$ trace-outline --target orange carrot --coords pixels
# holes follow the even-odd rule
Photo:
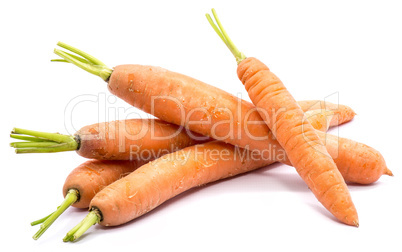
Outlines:
[[[63,195],[65,198],[70,190],[76,190],[78,193],[78,200],[71,205],[78,208],[88,208],[90,202],[97,192],[113,182],[125,176],[134,171],[134,170],[148,162],[147,160],[134,160],[130,161],[126,160],[115,160],[111,161],[107,160],[88,160],[77,167],[67,176],[63,188]]]
[[[63,240],[66,241],[73,241],[80,237],[89,227],[96,223],[106,226],[115,226],[125,223],[150,211],[169,199],[189,189],[215,181],[250,171],[265,166],[274,162],[273,160],[259,158],[255,159],[248,151],[244,150],[246,153],[243,157],[243,150],[232,145],[217,141],[188,147],[177,152],[169,154],[142,166],[127,176],[109,185],[95,195],[90,204],[90,212],[84,220],[69,232]]]
[[[329,154],[325,146],[312,126],[305,118],[303,111],[278,77],[273,74],[266,65],[254,58],[248,58],[236,48],[225,32],[214,10],[212,11],[218,26],[217,27],[209,15],[207,17],[211,25],[230,50],[235,57],[238,64],[237,73],[239,78],[244,85],[250,98],[255,106],[259,108],[258,112],[270,129],[286,152],[289,160],[317,198],[337,219],[346,224],[351,225],[358,226],[358,215],[345,182],[337,168],[335,163]]]
[[[131,160],[135,159],[150,160],[165,154],[199,143],[205,142],[210,140],[208,138],[195,133],[184,130],[178,126],[156,119],[130,119],[108,122],[104,122],[86,126],[77,131],[74,136],[64,135],[57,133],[47,133],[14,128],[11,137],[29,141],[27,142],[14,142],[10,145],[16,148],[16,153],[38,153],[55,152],[76,150],[79,155],[86,158],[108,160]],[[44,146],[44,143],[49,145]]]
[[[58,134],[60,133],[50,133],[14,128],[10,137],[17,138],[21,138],[27,142],[14,142],[9,145],[16,148],[16,153],[40,153],[69,151],[76,150],[79,155],[86,158],[105,160],[115,160],[150,159],[172,152],[195,144],[205,142],[210,140],[209,138],[182,128],[176,125],[172,124],[156,119],[130,119],[99,123],[86,126],[77,131],[73,136]],[[322,110],[316,110],[313,116],[329,116],[329,112],[333,112],[333,116],[329,126],[334,126],[352,119],[353,115],[349,114],[350,108],[344,105],[336,105],[328,103]],[[310,106],[311,101],[304,101],[301,103],[306,104],[306,110],[310,108],[318,108]],[[310,120],[314,123],[326,122],[325,118]],[[345,119],[342,121],[336,120],[340,116]],[[321,128],[324,125],[314,125]]]

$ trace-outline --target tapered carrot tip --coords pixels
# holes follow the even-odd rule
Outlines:
[[[383,173],[389,176],[394,176],[392,172],[392,171],[387,168],[386,167],[386,171]]]
[[[359,227],[359,220],[357,216],[358,215],[354,215],[347,217],[341,221],[343,222],[343,223],[353,227],[353,226],[355,227]]]
[[[358,216],[351,218],[352,219],[347,218],[342,221],[343,223],[348,225],[350,226],[359,227],[359,221],[357,217]]]
[[[353,116],[357,115],[357,114],[352,108],[348,107],[350,109],[351,113]]]

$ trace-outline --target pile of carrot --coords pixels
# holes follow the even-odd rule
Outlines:
[[[325,133],[329,128],[351,121],[356,113],[348,106],[316,100],[296,102],[292,95],[278,77],[264,64],[255,58],[248,58],[238,50],[225,31],[216,13],[213,9],[213,17],[206,15],[210,24],[235,57],[238,65],[237,74],[248,93],[252,103],[240,99],[220,89],[190,77],[158,67],[137,65],[122,65],[110,68],[98,59],[72,46],[59,42],[58,46],[66,50],[54,49],[55,54],[62,58],[51,61],[71,63],[105,80],[110,92],[130,104],[158,118],[154,119],[132,119],[98,123],[84,127],[72,135],[67,135],[14,128],[10,137],[19,140],[11,143],[17,153],[46,153],[72,151],[88,159],[69,174],[62,189],[64,200],[51,214],[30,224],[41,226],[33,238],[38,239],[68,207],[86,208],[90,211],[83,220],[66,234],[63,241],[75,241],[93,225],[116,226],[126,223],[148,212],[177,195],[192,188],[247,172],[278,162],[293,166],[320,203],[342,223],[353,226],[359,226],[358,214],[346,183],[370,184],[376,182],[383,174],[393,176],[380,152],[367,145]]]

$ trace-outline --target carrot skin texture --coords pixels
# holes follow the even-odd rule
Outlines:
[[[344,223],[349,225],[358,226],[358,216],[345,182],[326,148],[309,122],[305,118],[304,114],[300,107],[277,76],[271,72],[267,66],[255,58],[248,58],[239,63],[237,70],[238,76],[244,85],[254,105],[261,109],[259,113],[273,133],[286,152],[290,161],[293,165],[319,201],[339,220]]]
[[[141,167],[127,176],[113,183],[106,187],[95,196],[91,202],[90,208],[96,208],[101,212],[102,218],[100,224],[106,226],[114,226],[126,223],[150,211],[169,199],[189,189],[222,179],[250,171],[273,163],[275,161],[262,159],[254,160],[251,158],[242,158],[236,153],[236,149],[242,153],[244,150],[222,142],[214,141],[203,144],[189,147],[174,153],[168,154]],[[218,153],[226,153],[223,159],[213,155],[205,154],[212,150]]]
[[[181,149],[188,146],[205,142],[210,139],[182,129],[178,126],[156,119],[128,119],[94,124],[83,127],[76,134],[80,140],[80,146],[76,153],[86,158],[106,160],[132,160],[136,159],[153,160],[159,153],[166,154]]]
[[[76,189],[79,193],[79,199],[72,206],[79,208],[87,208],[90,202],[97,192],[98,192],[111,183],[127,175],[148,161],[134,160],[130,161],[126,160],[122,161],[114,160],[115,161],[103,160],[88,160],[77,167],[67,176],[63,188],[63,196],[65,197],[67,193],[70,189]]]

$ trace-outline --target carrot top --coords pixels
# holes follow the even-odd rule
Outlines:
[[[79,139],[74,136],[67,135],[63,135],[58,133],[49,133],[16,128],[11,131],[10,137],[15,139],[24,140],[24,141],[10,143],[10,146],[15,148],[16,154],[23,153],[42,153],[59,152],[77,150],[79,147]]]
[[[33,239],[37,240],[53,223],[65,210],[77,201],[78,201],[79,197],[79,193],[78,191],[74,189],[70,189],[66,195],[65,199],[59,207],[56,208],[58,209],[51,214],[39,220],[35,221],[30,224],[33,226],[42,223],[39,230],[37,231],[33,237]]]
[[[88,72],[98,76],[102,78],[103,80],[108,81],[113,70],[109,68],[102,62],[96,58],[78,49],[66,44],[62,42],[58,42],[57,45],[75,54],[70,53],[59,49],[54,49],[54,53],[61,57],[63,59],[53,59],[52,62],[64,62],[71,63],[79,67]]]
[[[247,57],[241,52],[240,52],[229,37],[222,25],[219,19],[215,10],[216,9],[211,9],[212,12],[214,19],[215,17],[216,25],[209,14],[206,14],[206,17],[214,30],[226,45],[232,53],[233,55],[236,59],[237,64],[238,64]]]
[[[88,214],[82,221],[69,231],[63,239],[64,242],[74,241],[80,237],[93,225],[100,222],[102,218],[100,213],[98,209],[94,208],[92,208]]]

